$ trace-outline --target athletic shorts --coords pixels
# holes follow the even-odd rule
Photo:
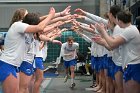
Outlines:
[[[37,69],[44,70],[43,59],[42,57],[35,57],[35,71]]]
[[[138,64],[128,65],[126,69],[125,68],[123,77],[126,83],[128,80],[132,80],[131,79],[139,83],[140,85],[140,63]]]
[[[95,65],[95,70],[97,74],[102,68],[103,70],[103,57],[94,57]]]
[[[103,68],[106,69],[107,69],[108,65],[108,58],[106,53],[103,57]]]
[[[34,71],[33,64],[28,63],[30,62],[23,61],[20,67],[20,71],[27,75],[28,76],[29,76],[33,75]]]
[[[123,73],[123,71],[122,66],[117,66],[115,63],[114,68],[114,73],[113,74],[114,78],[113,78],[115,81],[115,74],[119,71]]]
[[[100,57],[98,57],[98,64],[99,62],[98,67],[98,71],[105,69],[104,68],[104,56]]]
[[[76,59],[72,59],[74,60],[66,61],[64,59],[64,67],[67,68],[73,66],[75,66],[77,62]]]
[[[114,79],[114,71],[115,65],[112,59],[112,57],[108,57],[108,62],[107,71],[107,75],[113,79]]]
[[[11,74],[16,78],[17,78],[17,74],[15,74],[19,72],[19,68],[10,64],[6,63],[5,62],[0,60],[0,82],[2,82]]]
[[[94,56],[91,56],[91,67],[94,71],[95,67],[95,63]]]

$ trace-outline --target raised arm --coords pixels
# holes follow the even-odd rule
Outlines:
[[[79,8],[74,11],[81,15],[83,15],[89,18],[98,23],[104,23],[106,26],[108,24],[108,20],[105,19],[96,15],[90,13],[83,10]],[[85,21],[90,21],[88,19]]]
[[[61,17],[67,15],[71,14],[70,13],[71,6],[66,7],[63,11],[57,13],[56,12],[53,18],[57,17]],[[41,21],[48,17],[48,15],[43,15],[45,16],[41,16],[40,19]]]
[[[52,18],[53,18],[55,13],[55,9],[52,7],[51,6],[50,11],[48,17],[46,18],[37,25],[30,25],[26,28],[25,32],[42,32],[46,26],[47,24],[48,26],[48,24]]]

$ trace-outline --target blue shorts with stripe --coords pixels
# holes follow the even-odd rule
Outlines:
[[[20,67],[20,71],[27,75],[28,76],[29,76],[33,75],[34,71],[33,64],[28,63],[30,62],[23,61]]]
[[[43,59],[42,57],[35,57],[35,71],[37,69],[44,70]]]
[[[10,64],[6,63],[5,62],[0,60],[0,82],[2,82],[11,74],[16,78],[17,78],[17,74],[15,74],[19,72],[19,68]]]

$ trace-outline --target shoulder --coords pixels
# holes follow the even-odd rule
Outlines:
[[[77,48],[78,46],[79,48],[79,43],[75,42],[74,41],[73,46]]]
[[[66,46],[67,42],[66,42],[62,44],[62,46]]]

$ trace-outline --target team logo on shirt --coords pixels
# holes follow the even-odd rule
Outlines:
[[[32,43],[33,42],[33,38],[32,38],[25,36],[25,43],[28,44]]]
[[[31,69],[26,69],[26,73],[30,74],[31,73]]]

